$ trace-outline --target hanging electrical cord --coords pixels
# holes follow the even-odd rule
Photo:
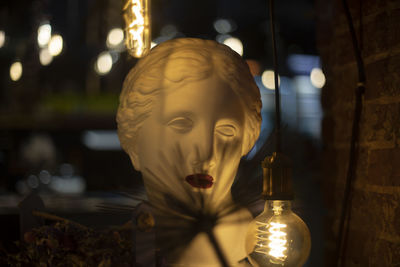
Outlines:
[[[352,41],[358,72],[358,80],[355,92],[355,104],[350,147],[349,158],[349,163],[346,177],[344,195],[342,206],[339,229],[336,252],[337,266],[344,266],[346,253],[346,249],[351,216],[351,210],[353,195],[353,188],[355,180],[358,160],[358,147],[361,113],[362,115],[362,101],[365,90],[365,82],[366,80],[365,69],[359,45],[357,39],[350,11],[346,0],[342,0],[342,2],[348,25]]]
[[[270,26],[273,51],[273,60],[274,72],[275,94],[275,120],[276,142],[276,152],[281,152],[281,114],[280,95],[278,70],[279,64],[278,66],[277,53],[276,43],[275,30],[275,25],[274,4],[274,0],[269,0],[269,4]]]

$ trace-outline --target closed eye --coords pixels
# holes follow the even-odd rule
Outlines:
[[[190,131],[193,127],[193,122],[191,119],[184,117],[178,117],[169,121],[167,125],[173,129],[174,130],[180,133],[184,133]]]
[[[223,124],[225,125],[220,125],[216,127],[216,132],[220,135],[226,137],[232,137],[236,136],[236,130],[235,126],[228,124]]]

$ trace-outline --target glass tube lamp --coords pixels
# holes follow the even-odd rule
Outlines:
[[[127,0],[123,8],[123,15],[125,22],[126,27],[125,30],[125,43],[128,51],[131,56],[138,58],[142,57],[147,54],[150,50],[151,46],[150,25],[150,0]]]

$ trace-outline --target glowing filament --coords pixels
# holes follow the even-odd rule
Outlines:
[[[256,222],[258,226],[257,229],[257,243],[255,251],[256,252],[271,256],[275,258],[276,262],[283,261],[288,257],[283,253],[286,249],[287,241],[286,237],[287,235],[283,230],[288,226],[285,224],[272,222],[268,224],[259,222]]]
[[[285,246],[287,242],[286,237],[286,233],[282,231],[281,227],[282,228],[286,228],[287,225],[278,223],[271,222],[270,225],[269,230],[268,230],[270,234],[268,247],[270,248],[269,255],[270,255],[276,258],[284,259],[285,257],[284,253],[282,253],[286,250],[286,246]]]
[[[148,0],[128,0],[123,8],[124,12],[124,17],[126,25],[126,45],[129,53],[133,56],[138,58],[143,56],[149,52],[150,48],[150,24]]]

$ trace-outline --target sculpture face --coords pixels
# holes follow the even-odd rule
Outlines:
[[[169,40],[157,46],[146,57],[142,58],[126,77],[120,99],[120,104],[117,115],[118,132],[122,147],[129,154],[135,169],[141,171],[149,199],[154,205],[165,193],[191,204],[191,199],[183,198],[186,190],[199,191],[208,197],[215,206],[231,198],[230,191],[241,156],[245,155],[252,147],[259,133],[261,104],[259,91],[244,60],[229,48],[214,41],[186,38]]]
[[[182,186],[189,190],[201,191],[212,198],[212,203],[224,198],[229,194],[242,153],[245,120],[245,116],[241,101],[234,91],[215,74],[206,79],[196,81],[176,83],[165,81],[163,85],[164,90],[155,97],[150,115],[146,118],[138,132],[136,150],[137,158],[134,154],[131,157],[136,168],[142,172],[146,188],[161,188],[179,191]],[[151,190],[147,190],[149,195],[150,201],[156,197]],[[178,198],[184,195],[177,192]]]

